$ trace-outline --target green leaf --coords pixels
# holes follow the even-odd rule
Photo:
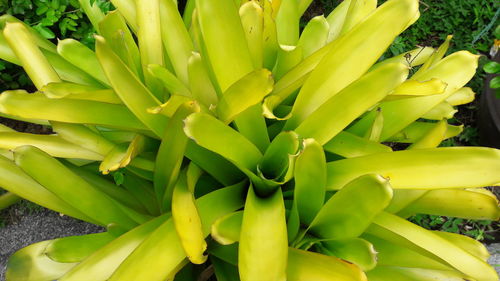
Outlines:
[[[311,19],[304,29],[301,35],[297,45],[302,47],[304,59],[314,53],[325,45],[326,45],[328,36],[329,29],[329,25],[327,21],[324,16],[318,16]]]
[[[158,79],[162,82],[164,87],[173,95],[179,95],[187,97],[191,97],[192,96],[191,92],[175,75],[170,72],[165,68],[159,65],[152,64],[148,66],[148,72],[153,76]]]
[[[299,21],[300,23],[299,5],[298,1],[282,1],[276,16],[276,26],[278,43],[281,45],[296,46],[299,39]]]
[[[101,10],[98,5],[94,3],[96,1],[94,0],[79,0],[80,7],[81,7],[89,19],[97,33],[100,33],[99,24],[102,20],[104,18],[104,14]]]
[[[96,50],[97,56],[102,65],[107,77],[117,94],[132,112],[147,126],[158,136],[162,136],[166,124],[168,120],[165,116],[156,114],[151,114],[147,112],[147,108],[157,107],[162,103],[146,88],[111,49],[110,47],[102,37],[96,37]]]
[[[188,61],[191,56],[193,51],[195,51],[192,41],[180,15],[175,2],[171,0],[160,0],[160,4],[161,32],[161,37],[163,45],[175,71],[176,76],[186,85],[189,83],[188,74]]]
[[[338,134],[323,146],[324,150],[341,156],[347,158],[357,157],[377,153],[390,152],[393,150],[388,146],[384,145],[377,142],[371,141],[366,139],[347,132],[346,131],[342,131]]]
[[[58,280],[65,281],[72,280],[81,281],[90,279],[93,280],[105,280],[109,278],[116,269],[142,242],[170,216],[169,214],[165,214],[149,221],[127,232],[95,252],[68,272],[61,278]]]
[[[250,73],[234,83],[224,92],[216,107],[219,119],[224,123],[228,124],[234,120],[234,118],[246,110],[262,101],[265,96],[271,92],[274,82],[271,72],[265,69],[261,69]]]
[[[154,174],[154,187],[157,198],[161,198],[167,210],[171,204],[173,188],[177,180],[188,142],[188,138],[184,133],[183,129],[184,125],[184,119],[193,112],[199,112],[200,110],[199,106],[194,102],[187,102],[180,106],[179,108],[169,121],[165,130],[161,145],[156,156],[156,162]]]
[[[362,234],[365,230],[372,222],[376,215],[388,206],[392,198],[392,190],[388,180],[378,175],[369,174],[357,178],[343,186],[341,190],[334,194],[325,204],[321,209],[310,225],[309,231],[318,237],[326,239],[346,239],[355,238]]]
[[[71,171],[62,164],[39,149],[29,146],[23,146],[17,148],[14,153],[16,164],[22,168],[29,175],[59,197],[70,204],[83,213],[97,221],[102,225],[107,225],[111,223],[115,223],[129,229],[137,224],[129,218],[121,209],[120,204],[97,190],[87,182]],[[80,192],[76,193],[66,187],[71,185],[77,187]],[[57,171],[57,173],[47,173],[43,169],[39,169],[40,166],[53,171]]]
[[[59,279],[64,274],[76,265],[76,263],[59,263],[54,261],[44,254],[44,251],[48,245],[52,242],[48,241],[39,242],[28,246],[18,251],[9,258],[8,264],[8,268],[6,271],[6,277],[10,280],[34,280],[30,277],[35,276],[44,280],[50,280]]]
[[[71,39],[65,39],[59,41],[57,48],[58,53],[65,59],[72,64],[76,66],[84,71],[105,85],[110,85],[97,58],[95,53],[90,49],[78,41]]]
[[[498,77],[495,77],[491,80],[489,86],[490,84],[490,88],[496,89],[500,88],[500,76],[496,76]]]
[[[34,203],[56,211],[88,222],[97,223],[97,221],[90,218],[78,210],[73,206],[65,202],[34,180],[20,169],[15,163],[0,155],[0,171],[4,178],[3,179],[0,185],[2,188]]]
[[[23,67],[37,88],[40,89],[45,85],[52,82],[60,82],[60,78],[49,63],[37,45],[33,37],[25,26],[20,23],[7,23],[3,31],[5,38],[12,49],[21,62]]]
[[[215,257],[210,257],[211,264],[213,265],[214,269],[214,273],[218,281],[240,281],[238,269],[237,267],[233,265]]]
[[[266,150],[258,168],[259,172],[267,179],[270,179],[278,181],[282,181],[290,166],[289,158],[297,153],[299,146],[299,140],[298,136],[295,132],[289,131],[291,132],[283,132],[274,138],[273,141]]]
[[[223,92],[231,85],[253,70],[253,65],[245,35],[237,9],[233,0],[196,0],[196,8],[198,13],[200,25],[209,59],[219,86]]]
[[[170,219],[165,222],[145,240],[141,244],[120,266],[114,273],[110,280],[116,280],[125,281],[144,278],[148,280],[162,280],[166,277],[175,275],[182,265],[186,255],[182,247],[176,232],[172,219]],[[202,221],[204,236],[208,235],[210,231],[210,227],[216,219],[222,216],[235,211],[243,206],[244,190],[244,184],[238,184],[236,185],[220,189],[202,197],[196,201]],[[213,206],[219,206],[214,209]]]
[[[486,263],[472,255],[445,239],[433,233],[394,215],[386,213],[380,213],[375,219],[375,224],[417,245],[442,259],[459,271],[478,280],[497,280],[498,276],[494,269]]]
[[[426,214],[480,220],[490,220],[497,221],[500,217],[500,210],[496,197],[492,194],[478,192],[473,189],[469,190],[452,189],[430,190],[397,214],[404,217],[408,214]],[[439,204],[434,204],[439,201]]]
[[[44,151],[53,157],[85,159],[90,160],[102,160],[102,156],[99,154],[69,142],[56,135],[40,135],[17,132],[2,132],[0,135],[0,148],[5,149],[12,150],[19,146],[28,145],[34,146]]]
[[[161,100],[163,97],[162,84],[147,71],[147,67],[151,64],[164,65],[164,57],[161,36],[157,36],[161,34],[160,9],[160,0],[137,0],[136,3],[137,23],[138,25],[137,36],[143,71],[145,78],[145,82],[152,94]]]
[[[297,206],[297,210],[302,223],[308,225],[312,222],[324,204],[326,189],[326,161],[324,152],[320,144],[313,139],[307,139],[303,141],[303,149],[295,161],[294,177],[295,181],[294,202]]]
[[[71,236],[57,239],[50,241],[44,252],[48,257],[54,261],[62,263],[69,263],[80,262],[103,246],[112,241],[115,238],[107,232],[100,233],[78,236]]]
[[[409,267],[426,268],[438,270],[452,270],[449,266],[442,262],[429,256],[413,250],[403,245],[399,245],[392,241],[383,239],[374,235],[364,233],[362,237],[373,244],[377,252],[377,266],[388,266]]]
[[[412,123],[404,129],[398,133],[389,138],[387,141],[391,142],[412,143],[416,142],[431,131],[435,127],[435,123],[427,122],[423,122],[417,121]],[[449,125],[448,123],[446,132],[443,139],[448,139],[456,136],[460,134],[463,130],[463,125],[459,126]]]
[[[203,113],[194,113],[184,120],[185,123],[184,132],[199,145],[224,157],[246,173],[251,172],[255,173],[257,166],[261,159],[262,155],[258,148],[236,131],[210,115]]]
[[[402,1],[387,1],[372,13],[362,22],[350,31],[343,38],[332,47],[311,74],[302,88],[298,95],[292,111],[292,117],[287,122],[286,129],[294,128],[309,115],[330,98],[338,93],[344,88],[356,80],[372,66],[399,33],[403,31],[418,12],[418,2],[411,0]],[[398,14],[397,18],[387,15]]]
[[[500,151],[495,149],[474,147],[444,147],[440,148],[400,151],[388,153],[381,153],[331,162],[327,164],[328,177],[327,184],[327,190],[339,190],[347,183],[360,176],[369,173],[379,174],[386,178],[390,179],[391,186],[395,189],[428,189],[451,188],[470,188],[497,185],[500,181]],[[439,173],[435,172],[439,167]],[[478,178],[478,174],[483,175]]]
[[[199,102],[209,108],[214,105],[216,105],[218,100],[217,93],[211,80],[209,74],[199,53],[193,52],[191,56],[188,61],[188,73],[189,87],[194,98]],[[194,0],[191,1],[194,3]]]
[[[239,241],[240,237],[242,220],[243,220],[243,211],[239,211],[227,215],[220,218],[212,225],[211,230],[211,234],[212,238],[216,240],[219,244],[224,245],[229,245]]]
[[[121,13],[117,11],[112,11],[106,15],[100,24],[100,33],[106,40],[106,42],[111,48],[138,78],[142,80],[143,76],[140,53],[134,38]],[[128,1],[119,1],[123,3]]]
[[[374,268],[378,263],[378,250],[369,242],[363,239],[359,238],[352,238],[354,239],[335,240],[323,241],[322,244],[327,250],[328,254],[342,259],[353,263],[357,265],[365,271],[368,271]]]
[[[258,197],[255,193],[252,186],[250,186],[247,197],[244,210],[238,252],[238,267],[242,281],[259,280],[265,281],[286,280],[286,273],[288,254],[288,248],[287,231],[285,215],[285,209],[281,189],[279,189],[273,194],[266,198]]]
[[[498,73],[500,72],[500,63],[493,61],[491,61],[486,64],[485,64],[483,68],[485,72],[493,74]]]
[[[388,64],[368,73],[329,99],[315,111],[310,114],[298,127],[296,131],[301,137],[308,138],[314,138],[321,144],[325,144],[367,110],[371,108],[389,94],[393,89],[404,81],[408,74],[408,70],[406,66],[402,64]],[[347,107],[349,111],[345,112]]]
[[[146,131],[147,129],[126,107],[119,105],[92,101],[65,99],[49,99],[41,94],[29,94],[23,91],[8,91],[0,94],[0,112],[14,116],[17,116],[29,119],[40,119],[72,123],[77,123],[103,125],[111,127]],[[44,107],[47,110],[39,110]],[[108,114],[101,114],[106,111]]]
[[[289,248],[289,253],[287,271],[287,280],[290,281],[318,280],[318,281],[337,280],[347,280],[358,281],[367,280],[365,274],[358,266],[338,258],[324,255],[317,253],[291,248]]]
[[[245,34],[249,48],[255,70],[262,68],[263,62],[263,36],[264,20],[263,9],[260,4],[254,1],[250,1],[242,4],[239,10],[240,15],[242,24]]]
[[[460,51],[446,57],[430,68],[419,77],[418,81],[425,81],[433,78],[437,78],[448,84],[444,94],[417,97],[410,99],[402,99],[383,102],[379,106],[384,114],[384,123],[381,136],[381,141],[385,141],[392,136],[424,115],[439,104],[444,101],[454,93],[461,88],[474,76],[477,66],[479,56],[466,51]],[[363,118],[348,129],[349,132],[362,136],[366,132],[367,128],[371,125],[377,112],[373,110],[368,114],[366,114]]]
[[[137,14],[137,9],[136,4],[134,0],[112,0],[110,1],[113,5],[120,13],[126,19],[127,23],[135,33],[138,31]]]

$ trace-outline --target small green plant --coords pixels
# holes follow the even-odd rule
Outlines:
[[[483,68],[486,73],[493,74],[497,74],[491,80],[489,84],[489,88],[495,89],[496,96],[500,98],[500,74],[500,63],[499,63],[495,61],[489,61],[489,62],[485,64]],[[500,47],[500,25],[496,27],[495,34],[495,38],[493,46],[491,48],[490,53],[491,57],[495,57],[498,52],[498,50]]]
[[[495,230],[494,222],[487,220],[466,220],[459,218],[447,217],[432,215],[418,214],[408,219],[411,221],[427,229],[437,230],[442,231],[466,235],[478,241],[487,240],[492,240],[495,238],[492,234]]]
[[[300,18],[312,0],[288,1],[190,0],[182,16],[174,0],[112,0],[117,9],[106,14],[93,2],[79,1],[96,29],[95,52],[75,39],[60,40],[56,46],[27,25],[10,16],[0,16],[0,57],[23,66],[37,89],[33,94],[24,90],[6,91],[0,95],[0,114],[52,127],[53,135],[22,134],[0,126],[0,185],[11,193],[59,212],[107,228],[103,233],[43,241],[21,249],[8,260],[7,280],[48,281],[208,280],[277,281],[369,281],[446,279],[497,281],[496,271],[486,263],[488,252],[480,242],[458,234],[424,229],[406,219],[418,213],[469,219],[498,220],[500,211],[495,194],[481,187],[500,183],[500,150],[477,147],[438,147],[443,140],[459,135],[464,128],[447,124],[459,105],[473,101],[475,92],[465,86],[477,70],[479,56],[463,50],[446,56],[451,36],[438,48],[420,47],[379,61],[396,37],[419,18],[419,0],[390,0],[379,6],[377,1],[343,1],[327,16],[314,17],[300,32]],[[405,143],[405,150],[394,151],[387,143]]]

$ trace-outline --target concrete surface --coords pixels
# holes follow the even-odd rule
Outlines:
[[[0,227],[0,280],[5,280],[5,268],[8,258],[15,252],[20,249],[33,243],[67,236],[80,235],[104,231],[101,227],[84,222],[65,216],[61,216],[54,212],[44,209],[26,214],[15,214],[16,220],[8,223],[5,227]],[[26,212],[26,210],[9,210],[12,212]]]

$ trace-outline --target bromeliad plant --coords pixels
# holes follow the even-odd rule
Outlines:
[[[240,280],[245,281],[350,280],[499,280],[494,270],[486,262],[489,252],[477,241],[460,235],[426,230],[404,219],[417,213],[497,220],[500,212],[495,195],[480,187],[500,184],[500,150],[474,147],[437,148],[441,141],[461,133],[461,127],[449,125],[446,120],[455,114],[454,106],[472,101],[475,93],[463,86],[473,77],[479,57],[463,50],[444,57],[451,37],[438,50],[423,47],[377,63],[394,38],[419,18],[418,0],[389,0],[378,8],[375,0],[345,0],[327,17],[314,17],[300,34],[298,21],[312,0],[189,0],[182,18],[174,0],[112,0],[117,10],[105,15],[89,2],[81,1],[97,31],[95,52],[72,39],[61,40],[56,47],[13,17],[1,17],[0,57],[23,66],[39,90],[31,95],[22,90],[1,93],[0,112],[7,117],[52,126],[54,135],[31,135],[2,128],[0,143],[4,157],[0,158],[1,186],[12,193],[69,216],[107,227],[104,233],[62,238],[33,244],[15,253],[8,262],[7,280],[149,280]],[[410,144],[406,150],[393,151],[387,142]]]

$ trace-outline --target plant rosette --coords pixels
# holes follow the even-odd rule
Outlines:
[[[283,1],[189,0],[182,16],[173,0],[111,0],[117,10],[104,14],[93,1],[79,1],[98,33],[95,38],[95,52],[76,40],[66,38],[54,45],[21,21],[7,15],[0,18],[0,58],[22,66],[38,90],[30,94],[24,90],[6,91],[0,95],[0,113],[6,117],[51,126],[54,135],[34,135],[0,128],[0,186],[13,194],[64,214],[105,227],[104,233],[62,238],[36,243],[19,250],[8,261],[7,280],[98,280],[208,280],[277,281],[326,280],[346,281],[429,280],[499,280],[494,269],[486,263],[489,253],[479,241],[453,233],[427,230],[406,220],[416,213],[469,219],[498,220],[500,211],[496,197],[483,187],[500,184],[500,150],[478,147],[438,147],[443,140],[456,136],[463,130],[446,122],[456,113],[456,106],[472,101],[475,93],[464,85],[475,75],[479,56],[463,50],[445,56],[451,36],[437,49],[422,47],[379,61],[393,40],[419,18],[419,0],[390,0],[378,6],[376,1],[343,1],[330,15],[314,17],[301,31],[299,21],[312,0]],[[404,150],[394,151],[387,142],[406,144]]]

